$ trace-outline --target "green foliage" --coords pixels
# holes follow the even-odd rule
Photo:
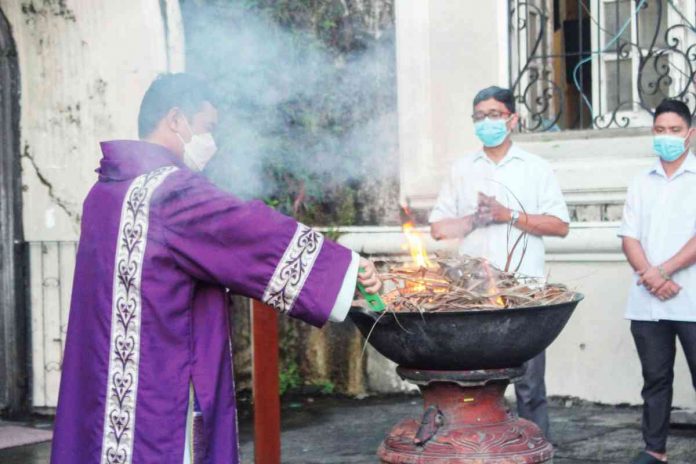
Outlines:
[[[323,394],[332,394],[335,390],[335,385],[330,381],[326,380],[317,383],[316,386],[320,387],[322,395]]]
[[[393,29],[393,3],[388,0],[367,0],[360,2],[337,0],[197,0],[192,4],[182,3],[187,36],[187,66],[209,77],[219,94],[220,126],[227,129],[216,135],[221,155],[211,163],[211,179],[219,185],[243,196],[260,196],[269,205],[306,223],[321,226],[361,224],[369,220],[362,207],[371,200],[363,198],[366,183],[375,177],[373,167],[363,161],[375,153],[396,153],[396,125],[385,130],[376,127],[365,137],[363,129],[386,115],[393,118],[396,110],[396,85]],[[233,172],[239,159],[261,159],[259,188],[248,194],[236,188],[247,182],[245,167]],[[374,50],[378,51],[365,68],[360,60]],[[261,18],[260,24],[249,25],[249,18]],[[396,163],[388,164],[397,178]],[[250,35],[257,38],[246,42]],[[248,130],[238,130],[246,124]]]
[[[316,37],[330,49],[342,52],[351,51],[366,45],[364,41],[366,33],[358,27],[360,20],[358,12],[351,10],[347,2],[339,0],[247,0],[246,8],[258,10],[267,14],[280,24],[301,34],[308,34]],[[394,12],[389,8],[385,15],[385,21],[389,21]],[[364,9],[369,11],[369,6]]]
[[[279,393],[281,396],[298,388],[304,385],[297,362],[293,361],[289,361],[282,365],[279,375]],[[313,387],[318,387],[322,394],[330,394],[334,393],[335,389],[334,383],[328,380],[319,380],[312,383]]]
[[[287,392],[300,386],[302,382],[300,375],[298,363],[292,361],[283,365],[279,374],[279,394],[282,396]]]
[[[324,233],[324,234],[329,240],[336,241],[341,237],[342,233],[339,228],[333,227],[329,227]]]

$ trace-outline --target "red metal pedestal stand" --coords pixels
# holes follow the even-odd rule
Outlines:
[[[378,455],[382,463],[416,464],[528,464],[549,462],[553,456],[553,448],[535,424],[520,418],[510,411],[504,398],[504,392],[511,379],[517,378],[524,372],[520,369],[510,369],[471,371],[429,371],[398,368],[401,377],[420,386],[424,399],[424,414],[422,418],[404,420],[393,428],[378,450]]]

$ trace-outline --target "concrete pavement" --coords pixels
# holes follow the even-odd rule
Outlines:
[[[399,420],[410,415],[416,416],[422,410],[419,396],[396,396],[355,399],[327,397],[287,399],[283,404],[283,464],[376,464],[375,451],[387,431]],[[636,407],[619,407],[589,404],[566,399],[553,399],[551,410],[552,427],[557,449],[554,464],[583,464],[588,463],[627,464],[642,446],[640,430],[640,409]],[[670,464],[696,464],[696,415],[678,411],[673,414],[673,424],[669,442]],[[0,464],[43,464],[49,462],[50,442],[0,450]],[[249,400],[240,399],[240,443],[243,463],[253,463],[253,438]],[[33,424],[20,424],[46,427],[45,422],[38,421]],[[7,423],[0,423],[1,435]]]

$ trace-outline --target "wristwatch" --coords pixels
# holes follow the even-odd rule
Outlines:
[[[520,212],[516,210],[512,210],[511,213],[511,222],[512,224],[516,224],[519,220],[520,216]]]

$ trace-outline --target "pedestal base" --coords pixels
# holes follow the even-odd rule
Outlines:
[[[504,392],[511,379],[519,375],[520,370],[503,370],[470,372],[416,371],[399,368],[399,374],[405,379],[418,384],[424,396],[424,413],[421,419],[406,419],[393,428],[378,450],[378,455],[383,463],[398,464],[529,464],[549,462],[553,456],[553,448],[535,424],[519,418],[509,409],[504,398]]]

